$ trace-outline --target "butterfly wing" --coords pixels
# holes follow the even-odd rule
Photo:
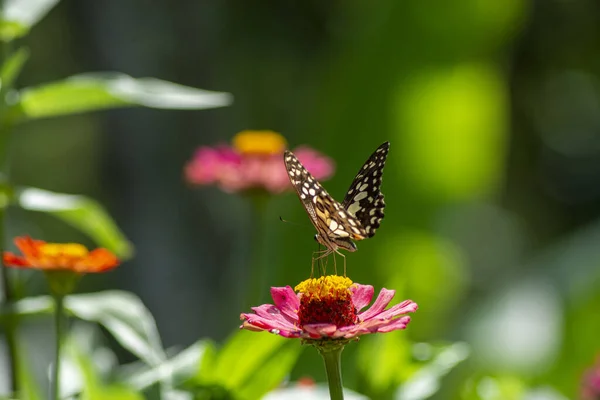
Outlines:
[[[327,192],[306,169],[292,152],[285,150],[284,157],[284,163],[290,180],[319,235],[328,237],[332,239],[338,239],[349,238],[359,240],[364,238],[366,234],[360,223],[346,211],[342,205],[331,197]]]
[[[385,206],[384,197],[380,190],[382,179],[383,170],[390,146],[389,142],[385,142],[377,148],[361,168],[352,183],[341,205],[346,209],[348,213],[356,218],[364,229],[367,237],[372,237],[379,227],[384,215],[384,210]]]

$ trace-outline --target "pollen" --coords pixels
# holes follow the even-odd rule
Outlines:
[[[41,253],[45,256],[52,257],[62,256],[77,257],[84,257],[88,255],[88,251],[83,245],[75,243],[60,244],[52,243],[46,243],[39,247]]]
[[[265,130],[256,131],[250,130],[246,130],[238,133],[233,139],[233,145],[236,150],[243,154],[268,155],[282,153],[287,145],[285,138],[281,135],[273,131]]]
[[[314,278],[306,280],[297,285],[295,290],[301,293],[300,302],[300,307],[298,313],[300,326],[308,324],[318,324],[322,323],[335,325],[338,327],[348,326],[353,324],[357,321],[356,310],[352,301],[350,287],[354,284],[349,278],[337,276],[326,276],[316,279]]]

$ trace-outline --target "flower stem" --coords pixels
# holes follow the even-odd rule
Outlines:
[[[343,390],[341,368],[341,356],[344,346],[337,346],[335,347],[319,347],[317,348],[324,361],[325,365],[329,388],[330,398],[332,400],[343,400]]]
[[[13,89],[3,81],[0,90],[0,259],[3,253],[5,244],[5,218],[6,206],[8,203],[9,190],[7,174],[7,164],[8,144],[10,135],[11,125],[5,122],[7,106],[6,97],[6,93]],[[18,362],[19,360],[17,334],[18,315],[9,315],[4,325],[4,329],[6,345],[8,349],[8,370],[10,386],[9,388],[11,393],[16,394],[19,390],[18,382],[19,366]],[[0,260],[0,270],[1,279],[0,286],[3,296],[2,303],[6,306],[11,306],[15,300],[14,293],[10,285],[7,269],[2,260]],[[4,66],[11,53],[11,45],[10,41],[5,41],[0,47],[0,64]],[[0,9],[4,9],[5,0],[0,0]]]
[[[60,392],[60,385],[59,383],[60,373],[61,345],[63,333],[63,323],[64,301],[64,295],[58,294],[54,294],[55,306],[55,350],[54,365],[51,384],[52,389],[52,400],[58,400]]]
[[[18,347],[16,335],[17,319],[19,317],[11,313],[7,318],[4,325],[4,329],[6,344],[8,352],[8,373],[10,377],[10,392],[15,393],[19,391],[18,382],[18,372],[19,368],[18,364],[19,358],[18,351]],[[1,260],[2,265],[0,265],[1,279],[1,290],[3,294],[3,301],[5,305],[11,306],[14,301],[14,295],[9,280],[8,273],[8,269]],[[0,254],[2,254],[4,249],[4,220],[5,210],[0,209]]]

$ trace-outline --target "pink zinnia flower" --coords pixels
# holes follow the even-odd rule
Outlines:
[[[267,331],[287,338],[320,339],[351,339],[365,334],[390,332],[396,330],[405,329],[410,320],[406,313],[417,311],[417,304],[410,300],[404,301],[385,310],[395,294],[394,290],[382,289],[372,306],[361,312],[372,300],[374,293],[373,286],[354,283],[348,278],[339,276],[325,276],[317,279],[309,279],[296,286],[297,295],[290,286],[271,288],[271,294],[275,305],[265,304],[251,309],[255,312],[240,314],[243,321],[241,328],[256,331]]]
[[[581,395],[581,400],[600,400],[600,358],[598,358],[596,365],[587,371],[584,376],[582,384]]]
[[[283,152],[287,145],[285,139],[277,133],[270,131],[244,131],[239,133],[234,137],[232,146],[222,145],[215,147],[202,147],[197,150],[193,158],[185,167],[185,175],[188,182],[199,185],[206,185],[215,184],[227,192],[236,192],[257,189],[272,193],[280,193],[291,188],[282,159]],[[327,157],[308,147],[299,147],[293,151],[306,168],[319,180],[328,179],[333,173],[334,169],[333,162]]]

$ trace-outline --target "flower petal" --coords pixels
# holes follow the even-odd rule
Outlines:
[[[283,326],[287,326],[287,328],[291,329],[296,328],[295,321],[286,316],[282,314],[278,308],[271,304],[266,304],[256,307],[252,307],[252,310],[258,315],[266,319],[271,319],[275,321]]]
[[[242,327],[246,329],[250,326],[255,329],[250,330],[266,330],[271,331],[275,330],[280,331],[300,331],[299,329],[286,323],[280,323],[280,321],[275,320],[271,318],[267,318],[254,314],[241,314],[240,319],[244,320]]]
[[[355,283],[350,289],[352,292],[352,301],[358,312],[369,304],[373,298],[374,290],[373,286],[369,285],[364,285]]]
[[[396,330],[405,329],[411,319],[410,316],[403,316],[403,317],[392,320],[384,325],[377,328],[377,332],[385,333],[388,332]]]
[[[400,315],[405,314],[409,312],[414,312],[418,309],[418,305],[411,300],[406,300],[401,303],[395,305],[384,311],[378,315],[372,318],[384,320],[390,320]]]
[[[37,257],[40,252],[39,247],[46,243],[43,241],[35,240],[28,236],[22,237],[15,237],[14,242],[17,247],[25,257]]]
[[[395,294],[395,290],[390,290],[383,288],[380,292],[376,300],[372,306],[364,312],[358,315],[361,321],[365,321],[373,317],[382,312],[392,299]]]
[[[300,302],[297,295],[289,285],[285,287],[271,287],[271,295],[273,299],[275,306],[280,310],[282,314],[295,321],[298,321],[298,316],[297,314],[300,306]]]
[[[329,337],[335,334],[337,330],[336,326],[332,324],[327,324],[321,323],[323,324],[307,324],[302,327],[305,332],[309,333],[310,336],[314,338],[323,337]]]
[[[25,258],[23,257],[18,256],[10,252],[5,252],[3,256],[3,260],[5,265],[12,266],[20,267],[23,266],[29,266],[29,264]]]

